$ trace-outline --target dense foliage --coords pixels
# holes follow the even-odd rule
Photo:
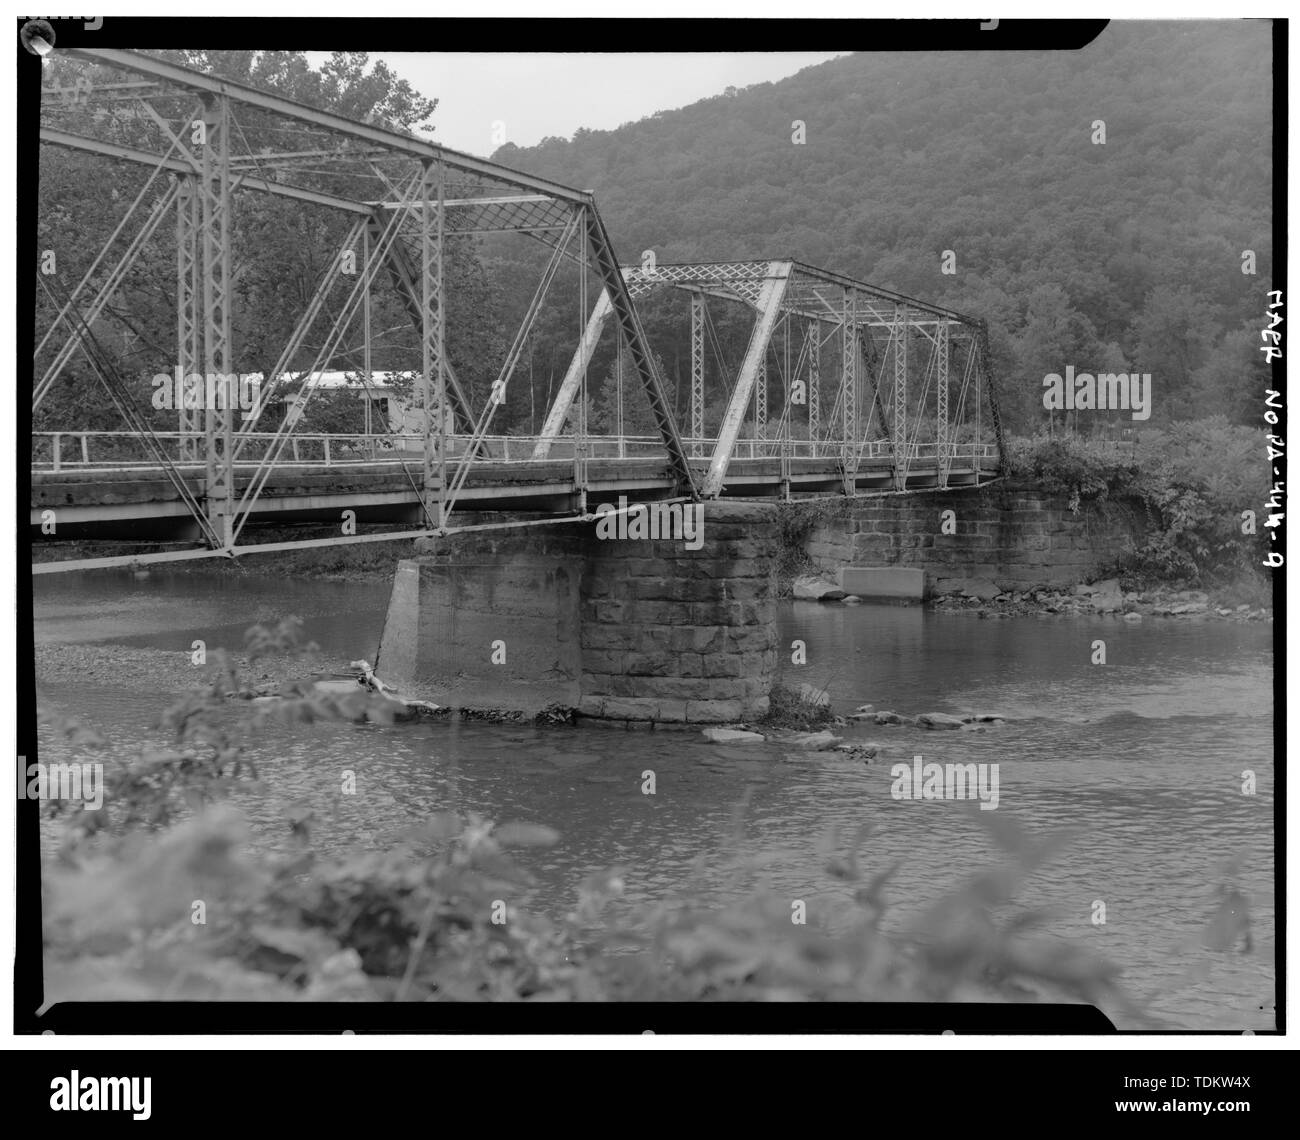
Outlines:
[[[1011,440],[1009,448],[1009,474],[1031,480],[1040,488],[1069,495],[1075,510],[1084,500],[1137,499],[1146,507],[1146,540],[1135,545],[1116,567],[1138,584],[1169,581],[1208,586],[1247,575],[1259,575],[1269,547],[1269,482],[1265,440],[1258,431],[1230,424],[1223,416],[1171,424],[1167,430],[1149,430],[1129,447],[1063,435]]]

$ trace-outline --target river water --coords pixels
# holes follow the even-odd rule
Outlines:
[[[1009,720],[980,733],[867,726],[844,733],[882,746],[874,764],[791,762],[779,745],[711,745],[693,731],[632,732],[591,727],[550,729],[458,722],[265,728],[252,747],[269,793],[243,802],[266,849],[288,843],[282,812],[290,802],[306,802],[322,821],[316,839],[326,850],[382,846],[386,837],[442,809],[550,824],[561,841],[526,861],[539,882],[523,905],[557,914],[571,907],[579,880],[598,870],[619,866],[631,900],[664,898],[691,880],[705,896],[725,901],[731,879],[697,867],[727,844],[744,796],[742,849],[768,855],[767,881],[827,913],[848,898],[849,888],[828,878],[820,839],[836,826],[844,838],[868,820],[876,827],[863,853],[867,869],[899,863],[888,894],[897,922],[1000,857],[977,812],[965,803],[893,800],[889,765],[921,754],[927,761],[999,764],[999,813],[1035,835],[1068,828],[1076,834],[1065,855],[1033,877],[1018,902],[1053,910],[1050,932],[1104,953],[1123,968],[1123,984],[1166,1026],[1200,1030],[1274,1027],[1272,630],[1266,625],[1152,619],[1132,624],[1110,618],[1024,617],[998,620],[905,607],[788,603],[778,616],[783,646],[803,640],[808,663],[785,666],[786,679],[828,688],[839,711],[867,702],[901,712],[1000,712]],[[295,613],[330,660],[374,659],[388,597],[388,585],[154,573],[146,579],[103,573],[36,578],[36,642],[188,651],[193,640],[238,648],[247,625]],[[152,738],[163,699],[127,674],[43,681],[38,670],[40,716],[76,715],[125,755]],[[1253,949],[1209,950],[1198,943],[1232,863],[1231,882],[1250,899]],[[42,759],[68,758],[67,749],[43,726]],[[337,796],[343,769],[357,772],[358,795]],[[1257,794],[1242,795],[1242,773],[1256,772]],[[656,795],[641,794],[645,770],[655,773]],[[1091,663],[1098,639],[1106,641],[1106,665]],[[1095,900],[1105,902],[1105,924],[1093,923]]]

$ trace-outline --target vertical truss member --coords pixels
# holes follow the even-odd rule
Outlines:
[[[820,323],[816,320],[809,320],[807,324],[806,337],[808,352],[808,433],[810,444],[810,456],[815,458],[817,454],[817,444],[820,428],[820,352],[821,346]]]
[[[202,225],[200,239],[202,254],[203,354],[206,375],[205,398],[215,376],[218,398],[206,398],[204,413],[206,453],[206,504],[209,521],[224,549],[233,545],[234,503],[233,431],[236,408],[230,392],[220,398],[234,373],[230,307],[231,225],[229,106],[225,96],[206,95],[203,100],[202,176],[199,180]]]
[[[179,458],[185,462],[197,462],[200,457],[199,439],[204,430],[199,402],[189,398],[189,378],[200,371],[199,278],[198,236],[200,231],[199,197],[191,175],[177,175],[175,179],[177,190],[177,368],[182,381],[177,410],[180,437]]]
[[[421,397],[423,412],[423,494],[426,502],[431,501],[436,486],[439,502],[438,527],[447,526],[446,431],[447,390],[445,360],[445,311],[443,286],[444,222],[444,180],[442,163],[427,160],[422,163],[420,205],[421,297]]]
[[[992,373],[991,354],[988,341],[988,326],[986,320],[980,320],[977,327],[978,359],[976,400],[977,408],[981,407],[979,385],[983,384],[987,388],[990,411],[993,423],[998,454],[998,475],[1005,475],[1007,471],[1007,457],[1003,429],[997,397],[995,380]]]
[[[704,411],[704,311],[705,301],[702,293],[693,290],[690,295],[691,317],[691,414],[690,433],[692,454],[696,457],[703,457]]]
[[[949,423],[948,395],[949,375],[949,325],[945,320],[937,324],[935,349],[936,355],[936,456],[937,477],[939,488],[946,488],[951,457],[948,441]]]
[[[853,495],[856,488],[856,476],[858,456],[857,423],[857,293],[851,288],[845,290],[843,299],[841,384],[842,392],[842,427],[841,464],[846,495]]]
[[[907,421],[907,357],[908,311],[906,305],[897,305],[895,313],[894,354],[894,392],[895,400],[893,434],[893,447],[895,471],[895,489],[901,491],[905,489],[910,458],[906,433]]]

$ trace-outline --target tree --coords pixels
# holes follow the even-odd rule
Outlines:
[[[334,268],[351,220],[332,211],[257,193],[235,193],[232,256],[232,330],[234,370],[271,376],[320,279]],[[336,52],[316,71],[301,52],[215,51],[163,51],[159,58],[272,91],[295,101],[411,135],[428,132],[437,104],[363,52]],[[69,290],[87,269],[148,177],[146,168],[121,165],[104,193],[104,158],[48,146],[41,149],[39,243],[58,254],[59,282]],[[119,371],[139,394],[136,407],[149,414],[149,377],[176,368],[175,228],[167,218],[141,253],[93,330]],[[447,355],[480,407],[503,355],[494,284],[484,275],[475,238],[449,240],[443,263],[448,312]],[[37,429],[126,427],[78,353],[37,413]],[[409,370],[421,367],[420,341],[408,315],[382,275],[372,291],[372,367],[377,370]],[[43,113],[51,124],[109,141],[154,149],[158,130],[143,113],[91,112],[53,99]],[[289,125],[255,108],[240,106],[236,114],[238,144],[254,154],[319,147],[318,133],[309,124]],[[374,196],[373,179],[340,168],[323,173],[294,169],[294,182],[364,199]],[[75,90],[78,78],[92,84],[121,80],[110,68],[58,58],[50,64],[47,86]],[[284,372],[304,372],[318,359],[330,310],[327,306],[298,353],[284,362]],[[363,362],[358,320],[334,352],[318,365],[323,369],[357,369]],[[38,289],[38,334],[53,324],[57,309]],[[68,333],[61,329],[37,361],[37,379]],[[175,429],[175,414],[154,414],[155,427]],[[104,262],[111,266],[128,239],[122,238]]]
[[[1191,376],[1204,362],[1210,346],[1213,313],[1209,305],[1185,287],[1159,285],[1148,296],[1142,313],[1135,322],[1138,367],[1151,374],[1155,396],[1153,418],[1168,419],[1194,418],[1203,411],[1196,406]]]
[[[1257,323],[1227,332],[1206,355],[1204,361],[1190,376],[1193,405],[1200,408],[1221,408],[1232,423],[1259,426],[1267,389],[1271,382],[1271,375],[1263,353],[1259,351],[1261,344]]]
[[[1030,299],[1024,326],[1013,342],[1018,363],[1017,374],[1025,379],[1023,386],[1017,386],[1008,410],[1016,426],[1022,430],[1041,424],[1048,416],[1042,405],[1042,379],[1049,374],[1063,374],[1068,365],[1080,372],[1091,370],[1098,357],[1098,341],[1090,321],[1072,305],[1070,298],[1060,286],[1050,285],[1041,289]]]

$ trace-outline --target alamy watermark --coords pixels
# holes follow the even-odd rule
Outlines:
[[[1129,410],[1134,420],[1147,420],[1151,413],[1152,386],[1151,373],[1125,373],[1076,374],[1073,365],[1067,365],[1064,376],[1055,373],[1047,374],[1043,380],[1043,406],[1048,411],[1109,410]]]
[[[105,1077],[81,1076],[79,1070],[73,1069],[68,1077],[56,1077],[50,1081],[51,1096],[49,1103],[52,1111],[109,1111],[130,1112],[134,1120],[148,1120],[151,1115],[151,1077]]]
[[[103,765],[99,763],[42,764],[38,763],[23,765],[20,758],[18,786],[19,799],[62,800],[82,803],[84,810],[98,810],[102,807],[104,790]]]
[[[891,796],[897,800],[980,800],[980,810],[996,810],[999,798],[999,763],[923,763],[923,756],[916,754],[911,765],[899,762],[891,766]]]
[[[194,373],[184,374],[178,366],[172,374],[156,373],[151,382],[154,388],[152,406],[158,410],[242,410],[242,420],[254,418],[260,406],[261,376],[257,374],[248,375],[211,373],[204,375]]]
[[[650,503],[629,507],[627,497],[621,494],[617,505],[602,503],[597,509],[596,538],[603,540],[620,539],[624,540],[671,539],[682,541],[686,549],[694,551],[702,548],[704,540],[704,512],[702,503]]]

